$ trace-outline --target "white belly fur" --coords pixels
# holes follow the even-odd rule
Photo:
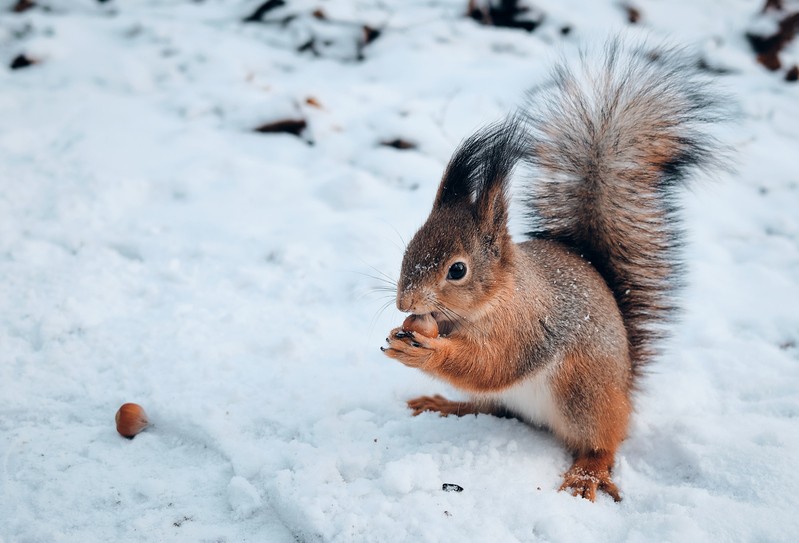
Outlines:
[[[545,367],[532,377],[524,380],[519,383],[500,392],[489,394],[484,397],[490,400],[499,403],[514,414],[533,424],[554,428],[561,417],[553,398],[550,382],[550,373]]]

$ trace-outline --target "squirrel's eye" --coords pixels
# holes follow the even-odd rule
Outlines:
[[[449,268],[447,276],[447,280],[459,280],[463,278],[466,274],[467,269],[466,266],[463,262],[456,262]]]

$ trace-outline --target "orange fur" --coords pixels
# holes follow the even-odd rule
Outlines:
[[[580,353],[565,357],[552,381],[553,391],[566,416],[567,424],[552,429],[573,451],[581,453],[599,450],[615,450],[625,437],[632,408],[630,397],[630,388],[629,375],[622,371],[613,371],[619,365],[611,360],[605,360]]]
[[[500,390],[510,385],[518,379],[518,375],[513,366],[493,363],[504,358],[498,350],[508,346],[497,342],[495,337],[484,338],[489,342],[482,348],[475,346],[468,337],[460,336],[429,338],[416,334],[408,335],[407,331],[397,328],[390,333],[388,348],[384,350],[386,355],[396,359],[410,367],[414,367],[440,378],[463,390],[476,393]]]

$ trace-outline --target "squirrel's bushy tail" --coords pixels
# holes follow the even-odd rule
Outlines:
[[[531,236],[558,240],[576,249],[602,274],[615,296],[627,328],[634,375],[639,375],[642,367],[654,353],[654,341],[662,336],[662,322],[675,311],[674,290],[680,279],[679,247],[681,238],[675,190],[694,169],[720,165],[718,146],[706,126],[725,117],[722,100],[710,90],[696,63],[688,63],[682,53],[674,50],[631,50],[616,40],[607,45],[604,58],[593,66],[585,56],[574,70],[563,64],[555,69],[551,82],[532,91],[526,112],[533,149],[529,159],[538,173],[528,202],[533,224]]]

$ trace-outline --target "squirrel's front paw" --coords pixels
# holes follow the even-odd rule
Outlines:
[[[417,333],[403,329],[399,327],[391,331],[386,341],[388,346],[380,348],[386,355],[399,361],[407,366],[418,368],[423,367],[428,360],[432,357],[436,350],[436,345],[440,340],[440,338],[429,338]]]

